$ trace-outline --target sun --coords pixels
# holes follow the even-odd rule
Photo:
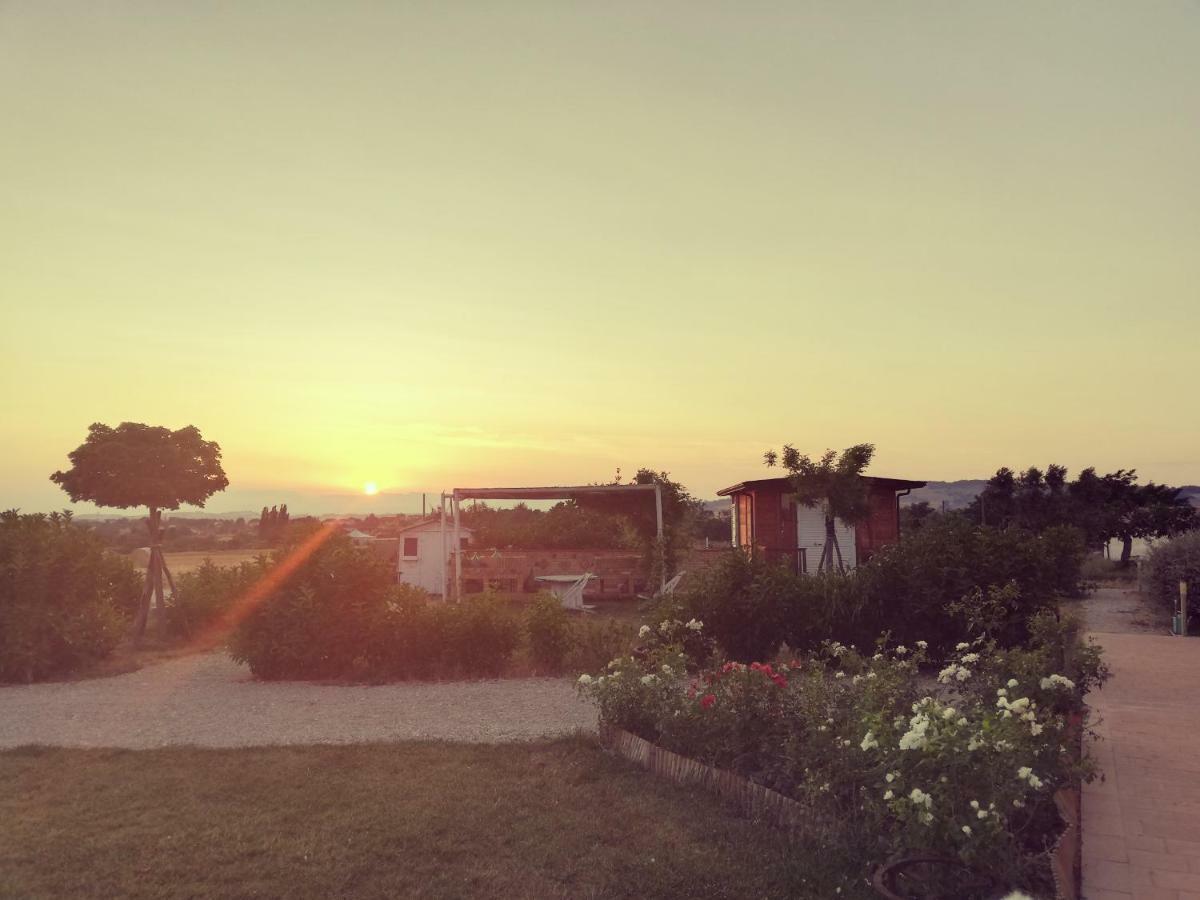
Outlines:
[[[364,484],[363,491],[365,495],[372,496],[378,494],[379,488],[375,482],[368,482]]]

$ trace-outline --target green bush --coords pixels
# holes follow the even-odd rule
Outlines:
[[[356,546],[344,535],[336,531],[318,539],[315,526],[295,532],[290,541],[273,555],[275,581],[269,581],[270,589],[234,632],[230,645],[232,657],[248,664],[255,676],[266,679],[368,677],[384,668],[391,641],[390,601],[393,589],[393,569],[379,556]]]
[[[610,660],[629,652],[635,643],[635,631],[632,623],[602,616],[589,617],[578,617],[572,620],[567,654],[565,663],[567,670],[575,673],[596,671],[604,666]]]
[[[539,669],[555,674],[562,671],[571,643],[572,634],[570,614],[564,609],[560,600],[552,595],[542,594],[531,605],[526,613],[525,622],[531,660]]]
[[[1179,586],[1180,581],[1189,582],[1189,619],[1195,623],[1200,622],[1200,531],[1191,531],[1162,542],[1155,542],[1142,569],[1150,595],[1166,608],[1174,612],[1178,604]]]
[[[1080,591],[1080,566],[1085,552],[1080,534],[1072,528],[1051,528],[1039,535],[1016,529],[981,528],[957,517],[943,517],[879,552],[866,564],[846,576],[833,573],[796,576],[779,567],[731,550],[718,564],[692,578],[674,603],[676,616],[704,621],[707,634],[714,638],[729,657],[740,660],[767,659],[784,643],[794,648],[813,648],[828,639],[866,647],[883,631],[905,644],[926,639],[935,654],[981,634],[973,604],[989,602],[986,632],[1004,646],[1016,646],[1028,638],[1027,621],[1032,614],[1051,607],[1059,596]]]
[[[174,636],[185,639],[193,638],[204,628],[216,625],[229,614],[238,597],[246,597],[251,587],[261,580],[269,568],[265,555],[254,562],[245,562],[233,567],[219,567],[207,559],[196,569],[175,577],[176,589],[167,606],[168,628]]]
[[[69,515],[20,515],[15,511],[0,512],[0,681],[31,681],[65,673],[108,655],[118,643],[126,618],[137,607],[142,580],[128,559],[107,553],[98,537],[72,523]]]

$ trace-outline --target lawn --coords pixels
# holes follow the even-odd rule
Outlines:
[[[594,743],[582,738],[532,744],[476,745],[433,743],[208,750],[185,748],[133,751],[26,748],[0,754],[0,896],[251,897],[588,898],[833,897],[837,875],[827,851],[807,852],[775,830],[737,817],[708,795],[682,790],[602,753]],[[861,896],[861,878],[847,880],[841,896]]]
[[[271,549],[250,549],[248,550],[217,550],[164,552],[164,557],[171,574],[176,575],[199,568],[207,560],[211,560],[214,565],[221,567],[237,566],[243,562],[251,562],[259,556],[271,554]]]

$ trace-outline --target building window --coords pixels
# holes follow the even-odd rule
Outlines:
[[[403,543],[403,554],[404,558],[414,559],[418,557],[418,550],[419,542],[418,538],[412,537],[405,537]]]
[[[736,521],[738,546],[749,552],[753,552],[754,539],[753,518],[753,498],[751,494],[743,493],[737,496]]]

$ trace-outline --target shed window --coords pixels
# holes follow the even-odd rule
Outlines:
[[[412,537],[405,537],[403,544],[403,556],[406,558],[418,558],[418,538]]]

